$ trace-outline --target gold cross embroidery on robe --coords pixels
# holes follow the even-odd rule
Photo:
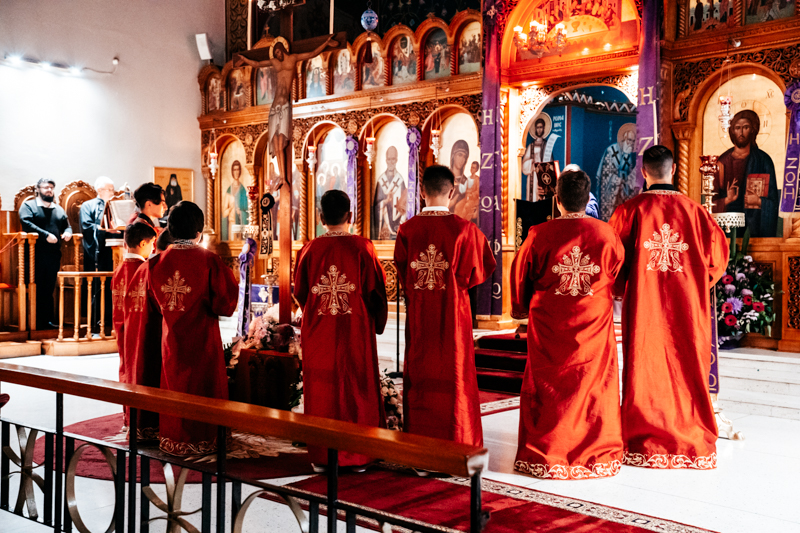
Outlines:
[[[139,312],[143,310],[144,306],[143,302],[145,294],[145,284],[144,280],[139,280],[138,284],[134,290],[128,292],[128,296],[130,296],[133,302],[133,312]]]
[[[688,244],[679,239],[679,232],[671,229],[669,224],[664,223],[661,227],[660,232],[654,232],[652,240],[647,241],[643,243],[644,248],[650,250],[650,255],[647,270],[666,272],[684,272],[680,262],[680,254],[689,248]]]
[[[180,275],[179,271],[176,270],[173,276],[167,280],[166,284],[162,285],[161,290],[166,295],[168,299],[166,307],[170,311],[176,310],[181,311],[185,310],[183,303],[184,295],[190,293],[192,289],[189,286],[185,285],[185,280]]]
[[[321,315],[329,314],[334,316],[341,314],[351,314],[352,311],[349,305],[349,293],[355,291],[356,287],[354,283],[347,282],[346,278],[346,274],[339,272],[336,266],[332,264],[328,271],[328,275],[322,275],[320,279],[320,283],[312,287],[312,293],[321,296],[321,303],[317,313]]]
[[[123,309],[124,305],[125,293],[126,295],[124,280],[121,280],[116,286],[112,286],[112,304],[115,309]]]
[[[443,253],[436,250],[436,245],[430,244],[425,252],[420,252],[418,260],[411,262],[410,267],[417,271],[417,280],[414,286],[415,289],[428,290],[440,289],[444,290],[446,286],[444,278],[444,274],[450,265],[444,258]]]
[[[600,267],[591,262],[588,254],[584,256],[579,247],[575,245],[569,255],[566,254],[562,256],[562,263],[552,266],[552,271],[560,276],[561,284],[555,291],[555,295],[592,296],[593,292],[591,288],[591,277],[601,271]]]

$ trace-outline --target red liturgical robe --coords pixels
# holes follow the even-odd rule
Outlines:
[[[235,312],[238,295],[238,286],[233,273],[216,254],[196,245],[174,244],[166,251],[148,261],[148,297],[154,300],[163,318],[161,343],[162,359],[161,388],[211,398],[228,399],[227,379],[218,316],[230,316]],[[164,452],[176,455],[193,455],[210,453],[216,450],[217,428],[203,423],[161,415],[160,420],[160,447]]]
[[[126,356],[125,350],[124,309],[125,298],[130,281],[138,268],[145,260],[137,256],[137,258],[126,258],[120,266],[116,270],[112,279],[112,319],[115,332],[120,357],[119,380],[122,383],[131,383],[130,361]]]
[[[486,238],[474,224],[446,211],[424,211],[399,227],[394,256],[406,298],[406,347],[403,378],[404,428],[407,432],[479,446],[483,444],[472,332],[472,320],[468,290],[484,282],[493,272],[496,264]]]
[[[583,479],[613,476],[619,473],[623,452],[620,413],[619,373],[613,319],[613,286],[624,260],[624,250],[618,236],[608,224],[581,214],[567,216],[533,227],[514,260],[511,271],[512,317],[528,319],[528,357],[521,394],[520,421],[515,469],[537,477],[559,479]]]
[[[716,468],[717,427],[709,393],[708,377],[711,363],[711,339],[710,290],[725,271],[728,259],[728,246],[723,232],[702,206],[670,187],[657,186],[656,190],[641,194],[618,207],[610,221],[619,234],[626,251],[625,265],[618,281],[617,293],[624,291],[622,326],[624,359],[622,416],[625,447],[624,464],[655,468],[686,468],[707,469]]]
[[[119,348],[125,353],[126,365],[126,379],[128,383],[158,388],[160,387],[161,363],[161,327],[162,317],[154,301],[148,299],[146,290],[148,267],[147,262],[140,262],[137,269],[130,279],[124,299],[124,347]],[[153,440],[158,436],[159,414],[140,410],[138,420],[138,437],[148,440]],[[128,420],[126,407],[126,422]]]
[[[367,239],[344,232],[330,232],[308,243],[299,253],[295,277],[294,295],[303,309],[301,338],[303,355],[304,414],[379,427],[387,427],[380,388],[376,334],[382,333],[386,325],[388,308],[385,286],[385,274],[371,242]],[[370,461],[369,457],[340,451],[339,460],[341,466],[363,465]],[[310,460],[316,464],[327,464],[327,450],[309,446]]]

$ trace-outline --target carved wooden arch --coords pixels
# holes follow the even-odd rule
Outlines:
[[[26,186],[19,190],[15,196],[14,203],[14,209],[17,213],[24,202],[30,200],[34,198],[36,193],[36,184],[32,184]]]
[[[211,77],[217,75],[221,75],[221,71],[216,65],[212,64],[208,64],[201,69],[198,75],[198,83],[202,92],[206,93],[205,92],[207,89],[207,84]]]
[[[303,61],[299,68],[300,68],[300,90],[299,92],[302,96],[301,101],[310,98],[307,94],[306,80],[308,65],[317,57],[321,57],[322,61],[321,72],[325,77],[324,96],[332,95],[332,83],[328,81],[332,77],[332,70],[330,66],[331,57],[335,56],[335,51],[330,51],[328,52],[323,52],[316,56]]]
[[[340,129],[348,136],[348,129],[339,122],[327,119],[315,122],[301,138],[302,144],[302,149],[295,153],[301,154],[304,183],[300,190],[300,235],[308,239],[314,239],[315,224],[308,222],[315,219],[315,202],[310,200],[316,198],[317,179],[315,175],[310,175],[310,169],[306,161],[308,144],[312,137],[316,140],[317,148],[333,130]],[[355,177],[356,205],[361,206],[361,184],[362,178],[361,173],[357,171]],[[355,233],[361,236],[362,218],[361,207],[359,207],[357,219],[353,221],[356,229]],[[319,164],[319,149],[317,155],[317,169]],[[359,158],[363,156],[357,154]]]
[[[637,103],[636,94],[638,87],[638,73],[634,71],[630,74],[596,78],[578,83],[571,83],[555,84],[541,87],[533,86],[527,88],[520,92],[520,120],[518,125],[521,144],[524,144],[526,132],[534,118],[558,95],[566,92],[570,92],[581,88],[603,86],[614,88],[626,95],[631,103]]]
[[[481,22],[481,16],[479,11],[472,9],[467,9],[456,14],[451,21],[449,25],[449,30],[452,34],[455,42],[459,42],[459,37],[465,26],[472,22]]]
[[[452,48],[453,44],[454,36],[451,32],[451,28],[441,19],[437,17],[431,17],[422,22],[417,28],[416,33],[421,49],[423,49],[426,41],[430,33],[436,29],[442,29],[445,33],[447,37],[447,42]]]
[[[377,43],[379,45],[380,53],[385,56],[387,48],[382,38],[377,34],[373,32],[363,32],[353,41],[352,48],[356,55],[359,69],[361,65],[361,58],[363,54],[363,49],[369,36],[370,41]]]
[[[364,32],[357,37],[353,44],[353,48],[356,54],[356,68],[355,91],[363,90],[362,84],[363,82],[363,58],[366,50],[367,36],[370,36],[371,41],[377,43],[379,47],[379,52],[383,62],[383,86],[389,86],[391,70],[391,66],[388,60],[389,50],[388,44],[376,34],[372,32]]]
[[[388,30],[384,35],[383,40],[386,44],[387,50],[391,50],[395,40],[405,35],[411,40],[412,46],[416,53],[419,49],[420,43],[416,35],[412,29],[404,24],[397,24]]]
[[[334,91],[334,80],[335,72],[338,62],[339,55],[344,49],[329,52],[326,72],[328,73],[327,90],[326,94],[331,95],[335,94]],[[351,69],[357,69],[357,62],[354,53],[354,49],[352,44],[348,42],[346,45],[346,49],[348,52],[350,57]],[[354,88],[353,93],[355,90],[355,78],[358,77],[354,71]],[[348,93],[339,93],[339,97],[344,94],[350,94]]]
[[[423,119],[419,127],[424,137],[432,128],[434,120],[440,120],[443,122],[448,118],[458,113],[463,113],[472,116],[480,137],[480,124],[478,120],[477,114],[471,112],[465,107],[456,103],[444,103],[441,105],[437,106],[437,108]]]
[[[502,31],[502,39],[500,45],[500,55],[501,69],[509,69],[515,50],[513,42],[514,36],[513,28],[518,25],[527,28],[534,12],[549,0],[537,0],[529,2],[519,2],[519,0],[508,0],[500,9],[501,13],[498,13],[498,31]],[[637,3],[641,0],[622,0],[623,4],[627,4],[636,14],[637,23],[637,31],[641,31],[641,10]]]
[[[245,147],[246,154],[247,152],[247,146],[238,135],[230,132],[217,133],[216,143],[215,144],[216,148],[218,168],[215,181],[213,185],[213,193],[207,201],[211,200],[211,205],[207,207],[208,212],[213,215],[211,222],[217,235],[220,235],[220,212],[221,206],[219,201],[222,196],[222,181],[221,177],[222,169],[222,157],[225,151],[233,144],[240,141]],[[248,171],[252,172],[252,155],[247,153],[246,160],[240,163],[247,167]]]

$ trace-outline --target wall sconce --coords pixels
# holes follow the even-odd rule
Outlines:
[[[372,164],[374,160],[375,156],[374,145],[375,141],[375,137],[371,136],[366,138],[366,145],[365,149],[364,154],[367,160],[370,170],[372,169]]]
[[[430,147],[433,151],[435,161],[438,165],[439,161],[439,154],[442,147],[441,138],[441,129],[431,129],[431,143]]]
[[[720,114],[719,117],[720,125],[723,131],[727,133],[729,129],[732,118],[731,110],[732,106],[732,97],[729,95],[723,95],[719,97]]]
[[[309,167],[309,172],[313,175],[315,170],[315,166],[317,161],[316,157],[316,153],[317,147],[315,146],[308,146],[308,156],[306,162]]]

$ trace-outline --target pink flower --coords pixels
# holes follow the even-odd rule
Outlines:
[[[763,303],[759,302],[754,302],[753,305],[753,310],[757,312],[763,312],[765,309],[765,307]]]
[[[741,292],[742,296],[752,296],[753,294],[752,290],[748,289],[742,289]]]
[[[734,280],[734,279],[731,275],[727,275],[722,278],[722,283],[726,285],[731,284]]]
[[[744,304],[749,305],[753,305],[752,296],[746,295],[748,296],[743,296],[742,300]]]
[[[722,313],[730,313],[734,310],[731,304],[726,302],[722,304],[721,309]]]
[[[732,315],[727,315],[725,318],[725,324],[729,326],[733,326],[736,325],[737,321],[736,317]]]

